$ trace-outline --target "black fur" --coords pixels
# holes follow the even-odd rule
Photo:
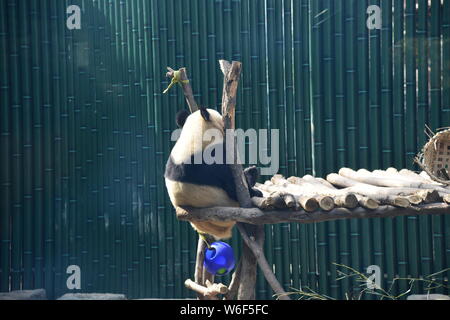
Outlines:
[[[217,187],[223,189],[231,199],[237,201],[237,198],[235,186],[231,171],[229,165],[223,164],[207,164],[203,162],[198,164],[194,164],[195,155],[192,155],[190,159],[190,163],[175,164],[170,156],[166,165],[165,178],[175,181]]]
[[[188,116],[190,115],[189,111],[185,110],[187,109],[183,109],[179,111],[178,111],[176,115],[176,123],[179,128],[182,128],[184,125]]]
[[[207,164],[202,161],[198,164],[194,164],[195,155],[191,155],[189,163],[175,164],[170,156],[167,162],[164,177],[174,181],[217,187],[223,189],[231,199],[238,201],[234,182],[230,166],[226,164],[220,163]],[[248,185],[250,197],[261,197],[263,196],[261,192],[253,187],[255,185],[258,175],[258,171],[256,167],[251,167],[243,171]],[[224,159],[226,159],[226,155],[224,145],[222,144]],[[214,148],[210,155],[215,156]]]
[[[208,108],[201,107],[200,110],[200,112],[205,121],[210,121],[210,115],[207,109]]]
[[[256,166],[253,166],[249,167],[244,170],[244,174],[247,182],[250,194],[250,197],[263,197],[263,195],[261,191],[257,189],[253,188],[259,176],[259,171],[257,167]]]
[[[249,187],[253,187],[255,185],[257,180],[259,176],[259,172],[257,167],[256,166],[252,166],[250,167],[249,167],[244,170],[244,174],[245,176]]]

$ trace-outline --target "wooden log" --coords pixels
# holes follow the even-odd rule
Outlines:
[[[378,201],[382,204],[388,204],[401,207],[406,207],[410,206],[410,202],[406,197],[402,196],[397,196],[398,192],[393,193],[389,188],[382,188],[367,184],[356,181],[334,173],[327,175],[327,180],[333,184],[343,187],[347,188],[347,190],[356,193],[372,198]]]
[[[248,237],[245,233],[241,233],[246,244],[251,248],[260,267],[260,268],[264,275],[267,281],[276,294],[280,296],[280,300],[292,300],[286,294],[282,287],[275,276],[272,271],[272,267],[268,264],[261,246],[258,245],[256,241]],[[238,228],[242,228],[242,226],[238,225]]]
[[[422,197],[421,197],[418,195],[407,195],[406,197],[411,204],[417,205],[422,203],[423,201]]]
[[[227,61],[220,59],[219,64],[224,76],[222,99],[222,117],[224,124],[225,133],[230,130],[235,128],[235,110],[237,91],[241,70],[241,63],[234,60],[231,64]],[[247,244],[243,243],[242,252],[242,276],[240,280],[237,296],[238,300],[249,300],[255,298],[256,272],[257,267],[255,258]],[[252,204],[246,179],[244,175],[242,166],[237,161],[237,153],[235,140],[235,136],[231,135],[232,141],[224,141],[229,147],[230,143],[234,151],[233,163],[230,167],[236,189],[237,196],[240,207],[245,208],[251,208]],[[253,226],[241,225],[237,224],[242,236],[247,233],[254,236],[255,229]],[[227,134],[223,137],[226,139]]]
[[[374,186],[385,187],[411,188],[424,189],[435,189],[440,192],[446,193],[450,193],[450,190],[437,186],[433,184],[403,180],[398,179],[390,177],[384,177],[371,173],[368,171],[363,169],[356,172],[349,168],[341,168],[339,171],[339,175],[359,182]]]
[[[251,200],[253,205],[257,207],[262,210],[273,209],[275,208],[271,205],[271,199],[270,199],[267,197],[262,197],[264,198],[258,197],[252,197]]]
[[[443,200],[445,203],[450,204],[450,194],[446,194],[445,196],[444,194]]]
[[[369,209],[375,209],[379,207],[379,202],[371,198],[358,194],[354,194],[358,202],[358,204],[364,208]],[[316,177],[316,181],[329,188],[329,189],[336,190],[342,192],[345,194],[351,193],[345,188],[343,189],[338,189],[332,184],[328,181],[322,178]]]
[[[325,211],[329,211],[335,208],[335,205],[334,200],[332,197],[324,195],[319,195],[321,196],[316,196],[315,199],[316,199],[318,203],[320,208]]]
[[[222,207],[206,208],[189,208],[183,216],[179,217],[180,220],[191,221],[235,221],[258,225],[295,222],[304,224],[344,219],[367,218],[380,218],[402,216],[410,215],[414,216],[427,215],[435,215],[450,214],[450,205],[445,203],[434,203],[430,204],[423,204],[412,207],[403,208],[387,205],[383,205],[378,208],[370,211],[360,207],[354,209],[340,208],[336,208],[328,212],[321,210],[311,213],[305,212],[304,210],[298,211],[287,210],[263,211],[257,208]]]
[[[298,196],[297,199],[300,206],[307,212],[313,212],[319,209],[319,205],[318,201],[314,197],[304,196]]]
[[[217,299],[216,295],[222,294],[226,294],[228,291],[228,287],[220,283],[216,284],[217,283],[212,283],[209,281],[206,282],[205,286],[200,285],[196,283],[190,279],[185,280],[185,287],[196,292],[202,296],[208,298],[213,299]]]
[[[242,271],[242,259],[240,259],[234,272],[233,273],[230,283],[228,287],[228,292],[224,295],[224,300],[233,300],[236,298],[240,284],[240,282]]]
[[[271,193],[269,197],[267,199],[270,205],[277,209],[284,209],[286,208],[286,204],[283,199],[282,197],[282,193],[277,191],[276,191],[272,193]]]
[[[296,194],[289,192],[287,193],[294,196],[297,203],[300,206],[305,210],[309,212],[312,212],[318,209],[319,205],[318,201],[312,196],[301,194],[297,189]],[[279,186],[277,186],[272,183],[270,185],[266,184],[261,184],[257,183],[254,188],[256,188],[264,193],[264,195],[269,194],[269,196],[274,192],[285,192],[286,194],[286,189]],[[270,204],[272,200],[267,200]],[[287,190],[290,191],[296,191],[294,190]]]
[[[425,179],[428,183],[433,183],[431,182],[437,183],[436,181],[432,180],[430,176],[429,176],[427,172],[423,171],[421,171],[419,175]]]
[[[331,188],[327,186],[316,178],[310,175],[305,175],[302,179],[305,181],[314,185],[314,189],[322,195],[327,195],[332,197],[334,202],[336,206],[340,206],[352,209],[358,206],[358,201],[355,195],[342,190],[334,189],[336,188]],[[291,177],[286,180],[292,183],[296,183],[299,179],[295,177]]]
[[[352,209],[357,207],[359,203],[357,198],[354,193],[349,193],[344,195],[338,196],[334,196],[333,198],[335,205],[339,207],[343,207],[347,208]]]
[[[421,181],[425,183],[432,184],[439,186],[443,186],[443,185],[428,178],[426,178],[408,169],[401,169],[398,173],[403,176],[408,178],[418,180],[416,181]]]
[[[332,210],[335,206],[333,198],[328,195],[324,195],[314,189],[314,185],[310,183],[305,182],[298,178],[297,183],[292,183],[287,180],[281,175],[276,175],[271,178],[272,183],[279,188],[283,189],[287,192],[293,194],[297,196],[307,196],[315,198],[318,203],[320,208],[327,211]]]
[[[284,201],[287,208],[296,208],[297,204],[296,198],[293,195],[288,193],[285,193],[281,195],[283,200]]]
[[[407,186],[408,185],[414,185],[418,183],[422,183],[426,185],[431,185],[428,181],[419,175],[407,169],[403,169],[400,171],[396,171],[396,169],[392,170],[394,168],[390,168],[386,171],[380,170],[375,170],[371,173],[366,170],[361,169],[357,172],[364,174],[382,178],[396,179],[397,181],[401,181],[403,185]],[[431,183],[438,187],[444,187],[437,183]]]
[[[369,209],[371,210],[376,209],[379,207],[379,202],[369,197],[363,196],[358,194],[354,194],[357,198],[359,205],[364,208]]]

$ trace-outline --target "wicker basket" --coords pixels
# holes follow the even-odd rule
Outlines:
[[[450,171],[450,128],[446,128],[441,131],[433,135],[423,148],[416,158],[416,161],[421,168],[434,180],[440,183],[450,185],[450,179],[449,175]]]

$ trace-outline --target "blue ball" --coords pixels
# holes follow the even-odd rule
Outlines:
[[[235,266],[235,261],[233,249],[227,243],[223,242],[213,242],[210,248],[207,248],[205,252],[204,265],[208,272],[215,275],[219,275],[219,276],[228,274]]]

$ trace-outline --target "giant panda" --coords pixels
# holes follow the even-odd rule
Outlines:
[[[224,125],[221,114],[212,109],[201,108],[190,115],[186,110],[180,111],[176,117],[177,125],[182,128],[179,138],[171,151],[166,167],[164,176],[167,189],[171,202],[179,214],[185,211],[181,207],[194,207],[198,208],[215,207],[239,207],[235,186],[231,171],[230,166],[224,163],[218,163],[206,164],[202,156],[200,163],[194,161],[196,154],[201,153],[207,148],[222,148],[226,160],[223,136]],[[213,236],[216,240],[230,238],[235,222],[199,221],[190,223],[197,232]],[[257,174],[256,167],[245,171],[251,196],[263,196],[258,190],[252,188]],[[216,129],[220,134],[208,141],[203,141],[203,134],[210,129]]]

